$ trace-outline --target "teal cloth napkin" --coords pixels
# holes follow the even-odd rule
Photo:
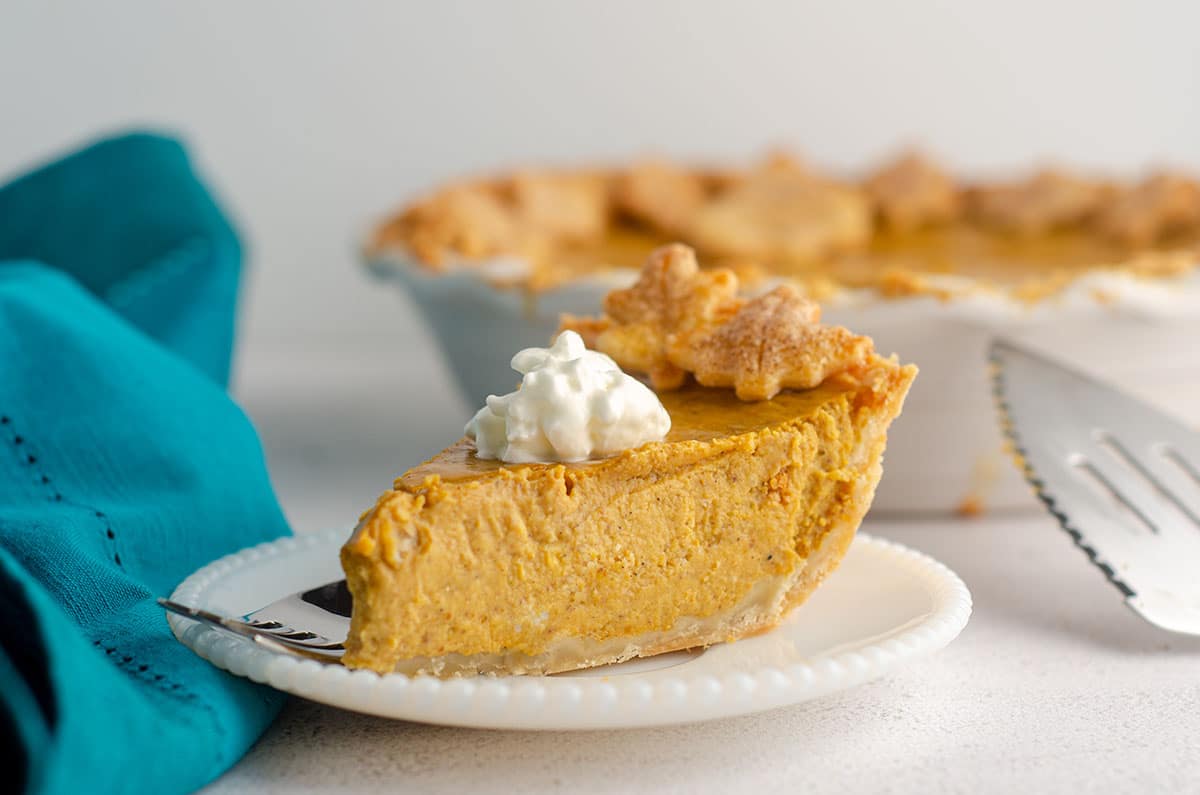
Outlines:
[[[106,140],[0,188],[0,743],[13,759],[4,776],[30,793],[132,792],[163,793],[191,791],[216,777],[242,755],[276,714],[282,699],[273,691],[219,671],[176,641],[153,597],[168,594],[190,572],[221,555],[289,533],[271,488],[254,428],[226,394],[241,257],[237,236],[196,175],[182,146],[170,139],[140,134]]]

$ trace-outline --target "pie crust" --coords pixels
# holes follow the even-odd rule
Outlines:
[[[967,292],[998,291],[1027,302],[1053,297],[1084,274],[1107,270],[1151,279],[1178,273],[1181,258],[1191,270],[1200,260],[1200,182],[1184,174],[1163,172],[1135,181],[1101,179],[1063,169],[1045,169],[1023,179],[973,181],[955,177],[920,153],[906,153],[857,180],[828,175],[779,153],[748,169],[688,167],[660,159],[640,161],[626,167],[577,171],[529,171],[449,185],[415,202],[377,228],[367,247],[371,258],[401,256],[435,273],[451,268],[486,267],[497,260],[524,263],[516,277],[508,267],[492,282],[539,292],[613,269],[636,269],[652,249],[677,240],[695,247],[708,266],[735,269],[750,289],[785,277],[809,295],[820,297],[842,288],[868,288],[889,299],[927,293],[946,299],[964,291],[946,289],[947,281],[970,282]]]

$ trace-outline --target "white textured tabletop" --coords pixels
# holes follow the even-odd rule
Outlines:
[[[880,681],[807,704],[743,718],[673,728],[577,733],[527,733],[454,729],[383,720],[294,699],[250,753],[207,792],[699,792],[1200,792],[1200,638],[1175,637],[1145,624],[1123,606],[1117,593],[1046,516],[1034,514],[973,520],[867,521],[868,530],[927,552],[956,570],[974,593],[975,614],[962,636],[947,649]],[[404,352],[246,351],[236,393],[260,428],[280,497],[298,533],[348,523],[401,471],[458,434],[468,408],[452,395],[440,364],[418,339]],[[404,368],[373,368],[390,357],[403,358]]]

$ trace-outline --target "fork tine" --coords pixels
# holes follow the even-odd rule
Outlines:
[[[298,631],[277,622],[262,622],[278,624],[279,629],[264,629],[256,623],[217,614],[207,610],[186,605],[162,598],[157,598],[157,603],[168,611],[183,616],[255,641],[278,645],[287,649],[318,654],[323,657],[340,656],[344,649],[344,644],[307,631]]]
[[[272,637],[286,639],[291,641],[300,642],[314,640],[320,642],[328,642],[329,639],[312,632],[300,630],[285,626],[276,629],[264,630]]]
[[[337,643],[326,637],[310,631],[300,630],[281,624],[278,628],[264,630],[260,628],[255,628],[260,635],[281,642],[289,642],[310,647],[336,646],[340,648],[342,644]]]
[[[286,626],[277,621],[271,620],[250,619],[244,619],[246,623],[256,628],[267,631],[272,631]]]
[[[277,636],[266,636],[266,639],[296,648],[317,651],[342,653],[345,649],[345,645],[340,642],[335,642],[321,636],[314,636],[313,641],[298,641],[290,638]],[[261,638],[265,636],[258,636]]]

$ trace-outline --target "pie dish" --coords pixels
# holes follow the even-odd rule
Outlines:
[[[1002,334],[1127,383],[1132,390],[1192,421],[1200,421],[1200,392],[1185,375],[1200,366],[1200,350],[1177,343],[1200,332],[1200,187],[1186,175],[1162,173],[1141,180],[1109,181],[1054,168],[1013,180],[967,181],[949,174],[925,157],[908,154],[859,179],[834,178],[784,155],[749,168],[686,168],[661,160],[606,170],[523,173],[524,184],[546,177],[545,192],[559,196],[536,206],[568,208],[575,221],[541,224],[527,185],[517,192],[513,175],[459,183],[418,201],[378,226],[365,247],[373,272],[401,283],[433,330],[466,399],[477,404],[505,378],[504,351],[545,342],[563,313],[595,313],[608,290],[631,283],[646,252],[669,240],[697,244],[704,261],[734,269],[748,293],[766,292],[785,280],[821,302],[828,320],[869,335],[888,350],[903,350],[924,372],[909,398],[906,420],[888,445],[893,474],[882,484],[874,508],[887,513],[976,512],[982,509],[1036,508],[1036,503],[1007,458],[996,424],[986,373],[986,344]]]
[[[363,515],[341,558],[355,604],[344,662],[350,667],[442,675],[485,673],[551,673],[717,643],[759,633],[777,625],[840,562],[868,508],[879,479],[888,426],[899,413],[917,369],[877,355],[869,339],[820,322],[817,307],[788,284],[751,300],[738,296],[738,279],[731,271],[700,271],[690,249],[671,245],[651,255],[635,285],[608,295],[603,318],[567,318],[565,323],[627,369],[648,376],[673,422],[668,436],[607,458],[579,463],[506,464],[480,458],[467,438],[405,474]]]

